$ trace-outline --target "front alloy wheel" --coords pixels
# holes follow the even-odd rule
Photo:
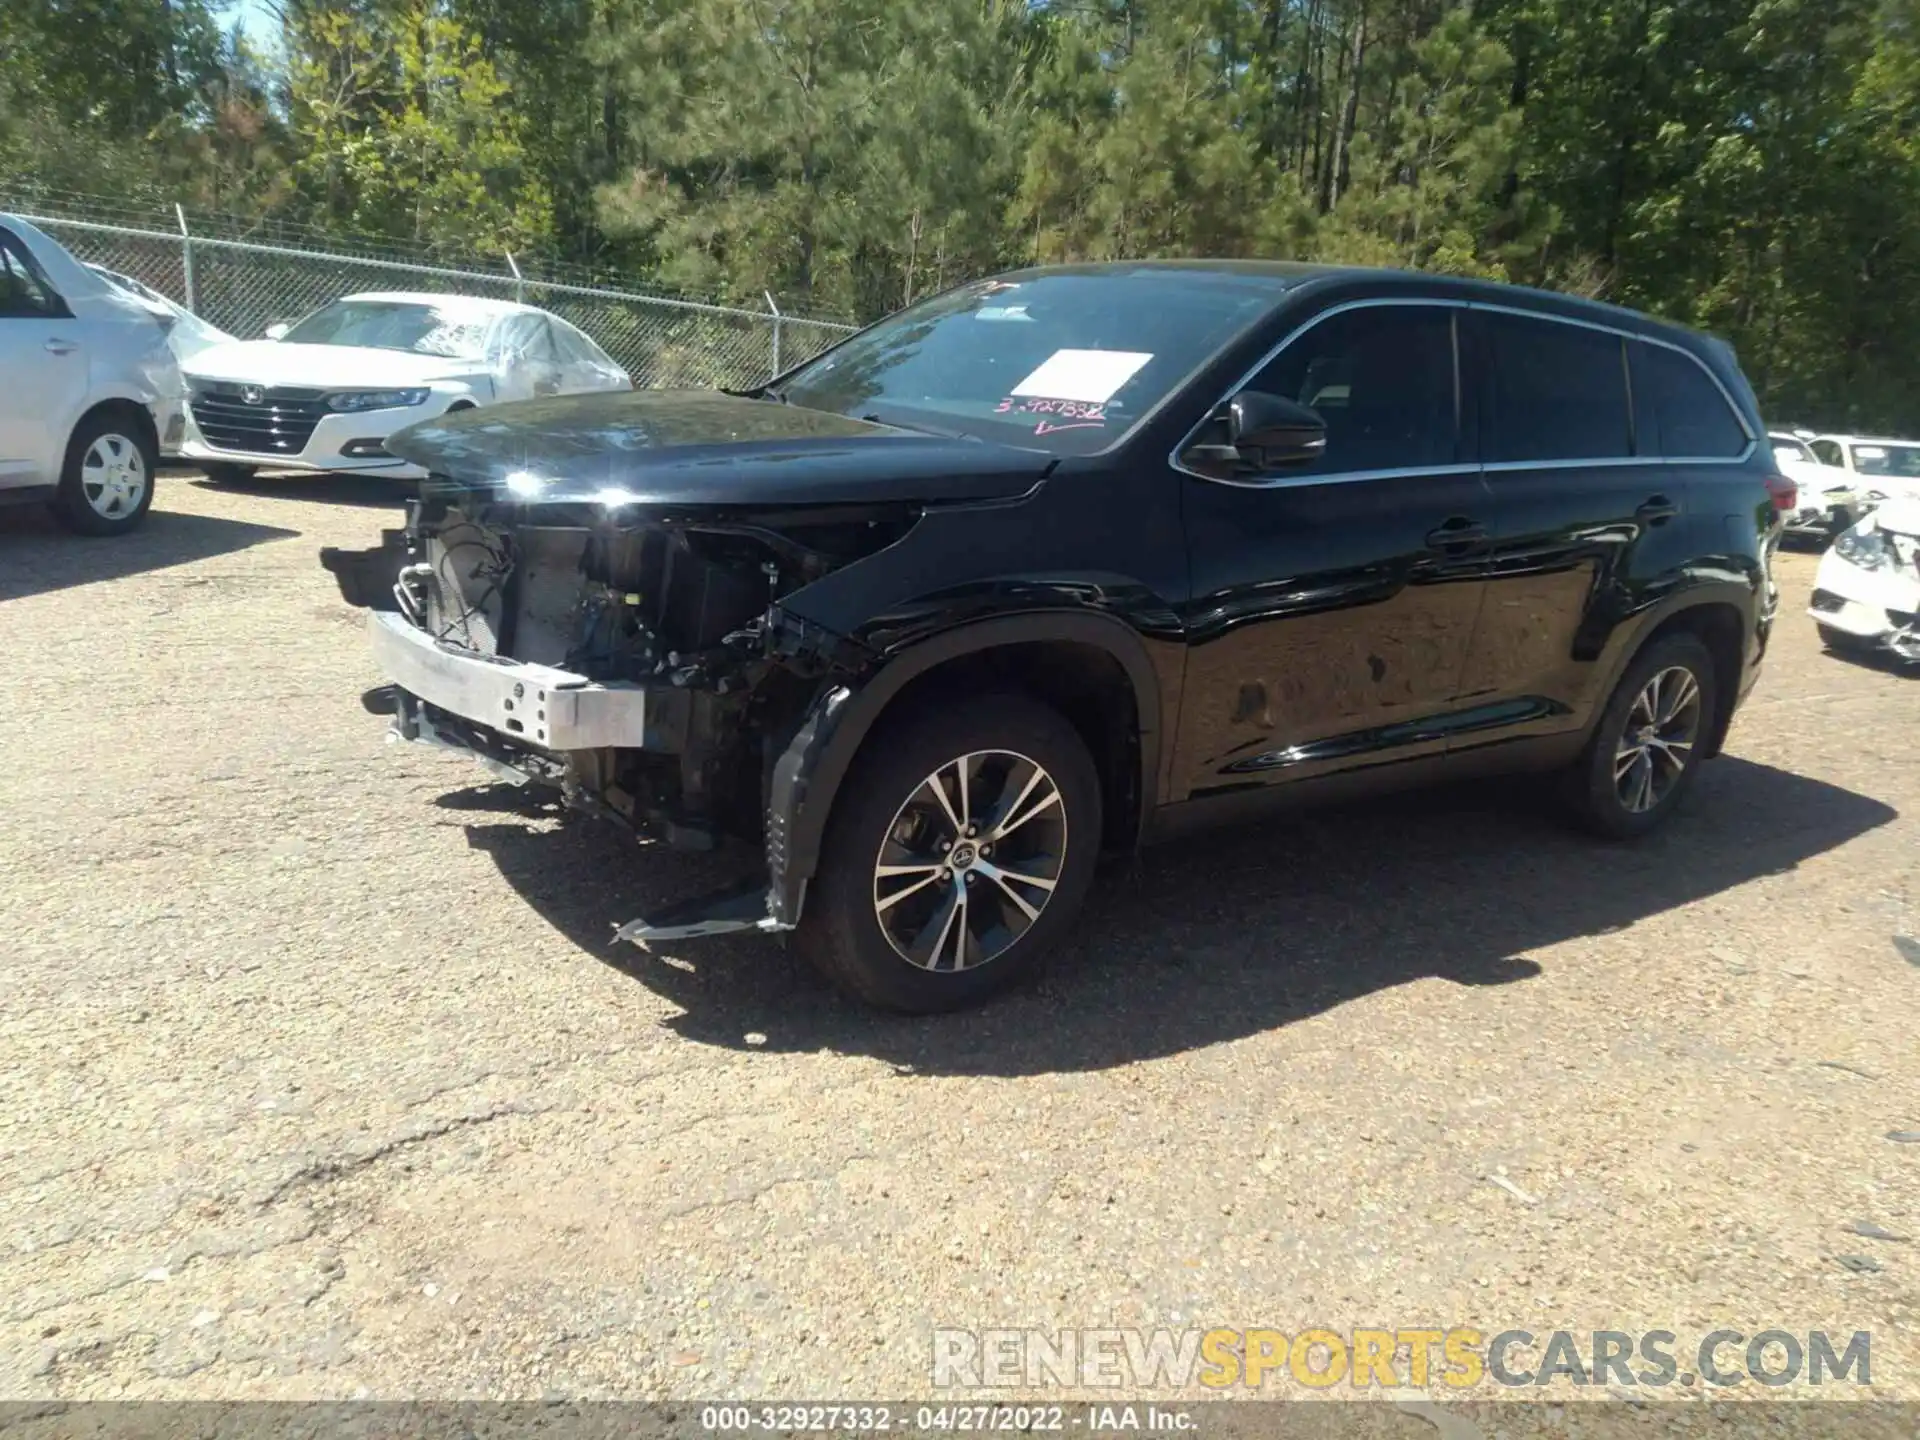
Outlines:
[[[1064,867],[1069,832],[1059,786],[1043,767],[1027,756],[1006,750],[970,752],[930,773],[896,813],[879,848],[874,868],[873,905],[879,926],[895,953],[912,965],[931,971],[963,971],[997,959],[1037,922],[1052,899]]]
[[[869,1003],[909,1014],[951,1010],[975,1003],[1024,976],[1071,924],[1092,883],[1103,825],[1101,781],[1085,742],[1060,713],[1024,694],[1013,692],[923,700],[912,712],[883,718],[840,786],[796,942],[834,983]]]

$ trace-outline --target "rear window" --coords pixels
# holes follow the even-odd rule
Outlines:
[[[1682,352],[1648,343],[1635,346],[1635,382],[1651,401],[1659,430],[1659,454],[1675,458],[1734,458],[1744,453],[1750,443],[1748,434],[1723,392],[1699,363]]]
[[[1485,390],[1490,411],[1484,455],[1489,464],[1620,458],[1633,455],[1631,416],[1622,336],[1560,322],[1489,313],[1485,320],[1486,353],[1490,372]]]

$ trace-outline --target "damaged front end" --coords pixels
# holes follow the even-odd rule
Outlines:
[[[388,684],[367,697],[368,708],[391,716],[391,738],[467,752],[505,781],[556,788],[566,805],[684,849],[706,850],[730,836],[762,849],[769,874],[620,929],[619,938],[642,941],[746,929],[785,931],[797,924],[804,888],[780,883],[789,816],[768,797],[804,795],[808,762],[843,698],[877,662],[863,647],[789,612],[782,601],[836,571],[895,544],[922,519],[925,502],[898,487],[824,486],[758,501],[714,462],[715,445],[673,449],[646,430],[654,397],[634,396],[641,413],[591,449],[558,423],[532,433],[568,442],[533,456],[521,430],[503,442],[499,424],[455,420],[397,435],[389,445],[432,471],[403,528],[385,532],[377,549],[321,552],[348,603],[368,608],[369,639]],[[741,406],[776,412],[785,407],[718,396],[673,411],[676,421],[714,407],[737,430]],[[882,428],[825,416],[833,440]],[[1031,487],[1033,476],[984,477],[999,489]],[[627,485],[610,483],[614,465],[625,465]]]
[[[1909,663],[1920,662],[1920,502],[1889,501],[1839,537],[1820,563],[1809,612],[1832,644],[1865,649],[1879,649]]]
[[[376,659],[390,682],[368,705],[392,716],[391,737],[470,753],[505,781],[557,787],[567,805],[687,849],[710,850],[724,835],[764,844],[764,802],[775,768],[829,680],[855,680],[869,658],[857,647],[781,611],[780,597],[899,538],[917,517],[912,506],[840,507],[783,515],[650,511],[592,504],[500,505],[476,497],[438,496],[415,502],[406,530],[389,532],[378,550],[322,552],[347,601],[369,607],[369,635]],[[788,929],[795,918],[752,913],[735,895],[715,928],[681,917],[624,928],[622,938],[669,938],[727,928]]]

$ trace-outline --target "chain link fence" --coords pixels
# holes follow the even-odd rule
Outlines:
[[[522,300],[561,316],[588,334],[630,373],[637,388],[751,386],[819,353],[856,328],[848,324],[781,314],[770,297],[765,312],[554,278],[551,273],[525,273],[510,255],[499,271],[348,252],[204,233],[216,227],[176,209],[177,225],[171,230],[83,213],[94,207],[49,205],[46,197],[20,197],[12,206],[0,195],[0,205],[49,233],[81,260],[135,278],[237,338],[258,338],[270,323],[296,320],[335,298],[366,290],[409,290]]]

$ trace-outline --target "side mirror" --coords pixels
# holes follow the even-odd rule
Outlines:
[[[1222,404],[1209,419],[1209,441],[1191,446],[1184,457],[1198,468],[1210,468],[1238,475],[1261,474],[1312,463],[1323,457],[1327,444],[1326,424],[1317,411],[1269,392],[1243,391]]]
[[[264,331],[264,337],[275,342],[284,339],[290,328],[289,322],[276,322],[267,326]]]

